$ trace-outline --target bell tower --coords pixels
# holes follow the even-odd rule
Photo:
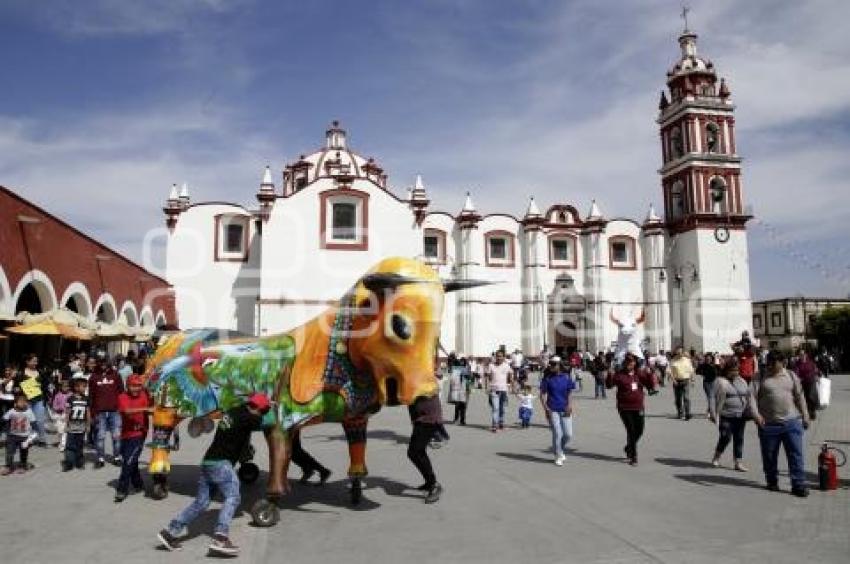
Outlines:
[[[751,330],[751,308],[746,229],[746,223],[751,217],[745,209],[741,179],[741,160],[736,149],[734,110],[730,90],[724,78],[719,79],[713,62],[698,53],[697,34],[688,29],[686,9],[684,9],[685,28],[679,38],[680,58],[667,73],[667,90],[661,93],[657,123],[660,128],[662,163],[660,170],[666,224],[669,236],[667,267],[670,300],[673,344],[702,351],[729,351],[729,343],[736,341],[743,330]]]

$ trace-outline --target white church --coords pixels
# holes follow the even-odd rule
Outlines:
[[[726,351],[752,323],[746,223],[750,218],[744,204],[730,90],[709,59],[697,54],[696,35],[686,29],[679,39],[681,55],[667,74],[667,91],[662,91],[657,120],[661,142],[661,215],[651,206],[642,220],[607,217],[598,203],[561,202],[545,207],[531,199],[518,217],[509,213],[479,214],[471,195],[459,196],[459,212],[432,210],[426,187],[419,175],[404,195],[393,191],[384,170],[374,158],[364,158],[350,147],[345,130],[335,121],[326,132],[324,147],[285,165],[278,185],[270,167],[265,168],[253,207],[218,201],[192,202],[186,184],[180,192],[175,185],[164,209],[168,230],[166,278],[174,287],[180,327],[221,327],[261,336],[286,331],[308,320],[339,298],[370,267],[386,256],[417,256],[437,269],[443,278],[472,278],[500,283],[448,294],[441,339],[444,349],[482,358],[502,346],[536,356],[540,351],[609,350],[619,331],[613,319],[643,318],[639,328],[643,346],[653,352],[679,345],[699,351]],[[650,193],[633,197],[650,199]]]

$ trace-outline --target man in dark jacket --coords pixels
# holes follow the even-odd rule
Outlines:
[[[407,455],[426,481],[416,489],[427,492],[424,503],[434,503],[439,500],[442,491],[442,487],[437,480],[430,460],[427,453],[427,448],[442,422],[442,416],[440,399],[438,395],[428,397],[420,397],[408,408],[413,427],[408,447]]]
[[[170,522],[168,527],[159,532],[158,537],[163,546],[169,550],[178,550],[182,547],[178,538],[183,529],[198,517],[209,506],[211,493],[214,488],[221,492],[224,498],[215,529],[213,542],[208,548],[213,552],[221,555],[234,556],[238,554],[239,548],[229,540],[229,525],[241,501],[240,492],[240,482],[234,467],[249,444],[252,432],[260,429],[263,417],[271,407],[268,397],[264,394],[256,393],[250,396],[245,404],[227,412],[220,421],[212,442],[202,461],[197,498]]]

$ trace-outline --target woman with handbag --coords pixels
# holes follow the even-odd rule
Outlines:
[[[733,444],[734,467],[736,471],[745,472],[749,470],[742,464],[743,454],[743,446],[746,422],[750,417],[756,417],[755,400],[751,389],[745,380],[741,377],[737,360],[733,358],[723,369],[722,376],[716,380],[713,397],[709,400],[709,417],[712,423],[718,423],[719,416],[719,435],[711,465],[719,468],[721,456],[731,440]]]

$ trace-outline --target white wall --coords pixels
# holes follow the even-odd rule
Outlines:
[[[209,326],[253,333],[253,310],[258,291],[259,245],[254,224],[248,212],[240,206],[224,204],[202,204],[190,207],[180,215],[173,233],[169,236],[166,255],[166,271],[168,281],[174,286],[178,316],[182,328],[204,327]],[[231,214],[249,218],[249,256],[247,262],[214,262],[215,218],[217,214]]]
[[[335,188],[331,179],[321,179],[290,197],[277,199],[263,231],[264,247],[262,269],[261,300],[290,303],[264,303],[260,309],[260,333],[264,335],[285,331],[297,326],[323,310],[326,306],[314,302],[338,300],[362,275],[383,258],[394,256],[418,257],[422,251],[422,234],[409,207],[369,181],[357,179],[352,183],[352,188],[369,194],[368,206],[369,226],[367,250],[333,250],[321,248],[320,219],[320,193]]]
[[[730,352],[730,343],[739,340],[742,331],[747,330],[752,334],[752,314],[746,232],[734,229],[728,242],[724,244],[717,242],[712,229],[698,229],[678,235],[675,239],[671,272],[669,273],[672,316],[675,321],[673,335],[679,336],[679,317],[684,314],[685,347],[703,351]],[[681,288],[676,286],[675,275],[678,267],[682,276]],[[693,271],[689,263],[696,264],[698,271],[698,281],[693,281]]]

